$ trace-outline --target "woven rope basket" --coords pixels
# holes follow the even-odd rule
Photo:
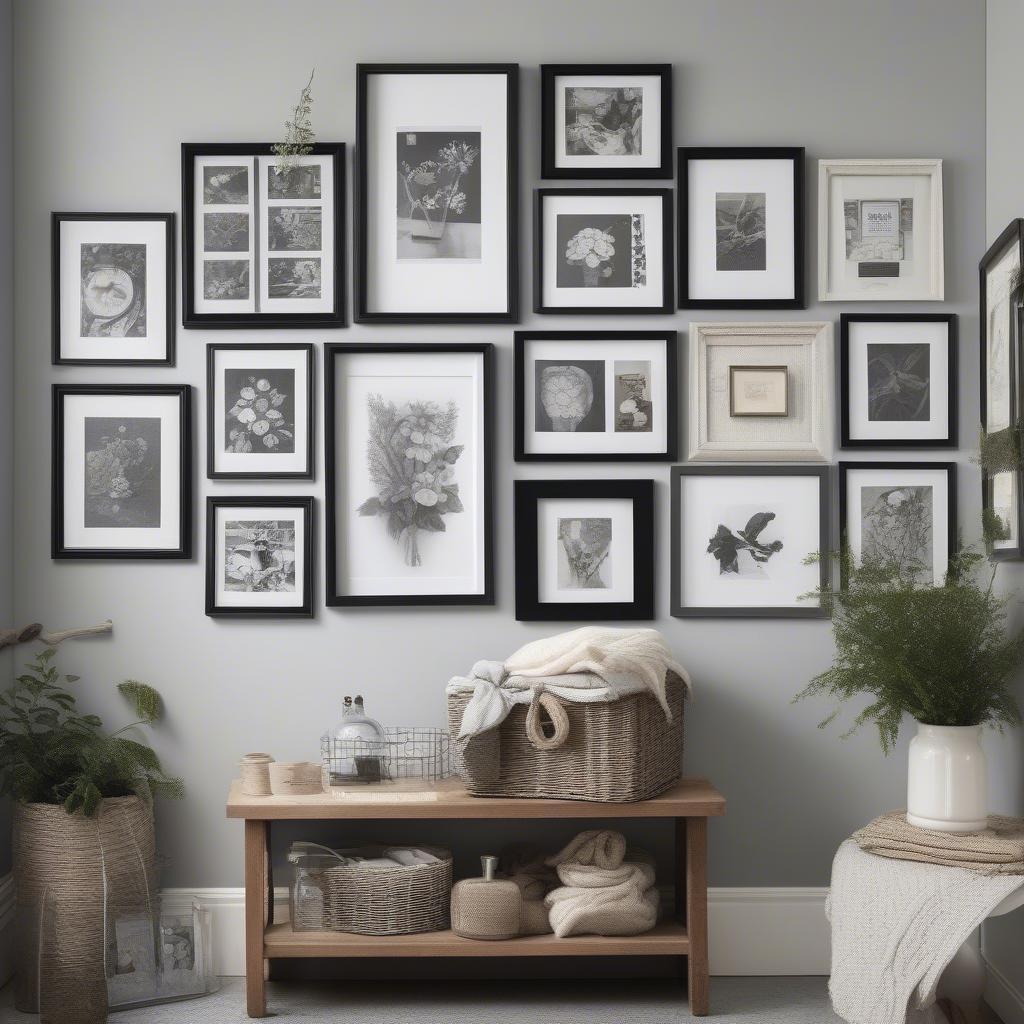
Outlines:
[[[585,704],[561,701],[547,693],[529,705],[517,704],[499,727],[473,738],[456,758],[457,770],[471,795],[483,796],[564,799],[603,802],[634,802],[652,797],[671,787],[682,773],[685,684],[672,672],[666,678],[666,693],[673,720],[667,721],[658,700],[648,693],[633,694],[614,701]],[[448,696],[449,728],[456,737],[470,694]],[[548,710],[550,724],[543,734],[538,734],[537,725],[544,725],[542,710]]]

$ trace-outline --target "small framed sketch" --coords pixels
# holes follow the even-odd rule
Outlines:
[[[674,312],[671,190],[651,188],[576,189],[560,188],[535,190],[534,310],[538,313],[563,314],[653,314]]]
[[[819,160],[818,277],[819,301],[941,301],[944,296],[944,273],[942,161],[938,159],[855,160]]]
[[[810,321],[787,323],[692,323],[689,336],[689,409],[688,456],[690,461],[829,461],[833,442],[833,344],[831,323]]]
[[[313,617],[313,497],[208,496],[207,500],[206,547],[206,615],[213,616],[280,617]]]
[[[578,65],[542,65],[542,178],[587,179],[671,178],[672,126],[672,68],[669,64]]]
[[[684,308],[769,309],[804,308],[804,148],[682,148],[678,156],[679,196],[679,306]]]
[[[355,285],[357,322],[409,323],[511,322],[518,316],[518,64],[358,64],[357,68]]]
[[[896,566],[937,586],[942,584],[957,543],[956,494],[956,464],[951,462],[839,462],[839,511],[841,539],[847,545],[854,564],[872,561]]]
[[[520,621],[601,620],[645,620],[654,618],[653,480],[517,480],[514,488],[515,516],[516,619]]]
[[[675,331],[615,331],[521,332],[515,332],[515,461],[674,461],[677,456],[677,337]]]
[[[212,479],[311,479],[313,475],[314,401],[313,375],[314,350],[311,344],[293,343],[262,345],[238,343],[207,345],[207,476]]]
[[[308,155],[297,157],[293,166],[283,167],[269,144],[184,144],[182,148],[183,215],[183,325],[188,328],[344,327],[344,143],[315,143]]]
[[[493,346],[486,344],[375,344],[327,346],[326,351],[327,604],[331,606],[378,605],[462,605],[494,603],[491,514],[491,414],[493,407]]]
[[[187,385],[53,385],[53,487],[51,552],[53,559],[116,558],[190,559],[191,553],[191,388]]]
[[[52,362],[56,365],[153,366],[174,364],[176,308],[175,281],[175,234],[173,213],[56,213],[51,218],[52,302]]]
[[[841,443],[846,448],[923,447],[956,447],[957,371],[957,316],[953,314],[845,314],[841,315],[840,371]]]
[[[672,615],[676,617],[773,617],[818,618],[828,614],[817,596],[807,597],[828,581],[829,521],[829,467],[791,466],[687,466],[673,466],[671,482],[671,561]],[[822,560],[807,564],[808,555],[823,554]]]

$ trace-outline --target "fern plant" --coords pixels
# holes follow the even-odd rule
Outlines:
[[[87,816],[94,815],[102,799],[136,794],[149,803],[156,794],[178,799],[184,794],[182,781],[165,773],[156,754],[146,743],[129,735],[139,727],[152,725],[163,717],[163,702],[156,689],[131,679],[118,684],[118,690],[131,706],[137,719],[113,733],[106,733],[98,716],[78,714],[75,697],[62,685],[75,683],[80,677],[60,674],[53,662],[56,650],[46,647],[35,658],[7,691],[0,695],[0,796],[9,796],[18,801],[62,805],[69,814],[80,811]]]
[[[286,180],[291,178],[298,163],[297,158],[311,153],[315,136],[311,120],[311,112],[313,100],[311,90],[315,70],[314,68],[306,85],[301,92],[298,103],[294,109],[291,119],[285,122],[285,141],[272,145],[272,151],[279,159],[277,170]]]

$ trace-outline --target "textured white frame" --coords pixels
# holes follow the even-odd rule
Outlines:
[[[944,252],[943,227],[942,160],[931,158],[905,159],[819,159],[818,164],[818,298],[820,302],[843,301],[942,301],[944,297]],[[930,284],[928,290],[895,290],[889,295],[834,291],[829,286],[830,232],[830,192],[832,176],[929,176],[931,197],[930,210]]]
[[[833,449],[833,419],[834,347],[832,322],[827,321],[768,323],[691,323],[689,331],[689,361],[688,460],[694,462],[829,462]],[[708,439],[708,399],[706,383],[708,345],[728,345],[732,339],[741,346],[762,345],[767,349],[782,342],[809,346],[811,357],[810,391],[808,402],[811,421],[810,441],[796,446],[786,442],[754,442],[738,445],[734,442],[716,442]],[[727,393],[720,400],[729,402]]]

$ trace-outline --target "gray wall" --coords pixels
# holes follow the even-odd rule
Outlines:
[[[521,467],[511,461],[511,327],[355,327],[342,331],[235,333],[233,340],[483,340],[498,345],[496,538],[497,606],[488,609],[321,611],[313,623],[214,622],[203,615],[203,562],[58,564],[49,559],[50,385],[54,380],[191,382],[204,408],[204,342],[231,339],[222,332],[179,331],[178,366],[167,370],[56,369],[49,364],[49,214],[51,210],[170,210],[178,208],[180,142],[274,139],[312,64],[316,67],[314,122],[321,139],[353,141],[355,61],[519,61],[522,66],[521,270],[527,283],[532,247],[528,210],[539,167],[539,63],[561,61],[670,61],[675,65],[675,141],[695,145],[806,145],[808,153],[808,265],[815,267],[817,157],[939,156],[945,160],[946,304],[962,317],[961,438],[973,445],[977,425],[976,262],[984,242],[984,7],[955,0],[730,0],[558,3],[524,0],[510,7],[460,0],[329,3],[309,0],[297,9],[262,0],[164,3],[38,0],[16,3],[17,330],[16,616],[62,626],[112,617],[114,640],[71,644],[61,654],[67,668],[81,674],[88,703],[113,722],[121,715],[111,684],[129,674],[163,690],[171,718],[154,739],[167,764],[188,781],[188,800],[159,809],[160,837],[171,885],[230,886],[241,881],[241,829],[224,820],[223,801],[240,753],[267,748],[279,758],[315,758],[318,732],[337,718],[340,695],[361,690],[375,714],[392,722],[442,724],[444,681],[479,658],[501,656],[552,627],[513,621],[511,478],[562,476],[654,477],[658,483],[658,624],[696,681],[697,697],[687,715],[686,771],[709,774],[730,798],[730,814],[711,828],[714,885],[817,885],[827,883],[834,848],[856,825],[903,800],[905,747],[885,760],[870,733],[846,741],[813,728],[828,707],[789,704],[791,696],[832,658],[830,629],[826,621],[679,621],[668,618],[668,466]],[[206,493],[301,492],[323,496],[323,478],[304,486],[210,484],[200,457],[198,510]],[[964,451],[960,513],[969,534],[976,520],[978,478]],[[609,327],[608,320],[548,321],[546,328]],[[478,852],[490,833],[466,827],[465,848]],[[683,313],[637,324],[687,329]],[[839,307],[810,307],[805,317],[838,319]],[[204,422],[196,417],[196,451],[203,452]],[[524,327],[543,320],[524,311]]]

